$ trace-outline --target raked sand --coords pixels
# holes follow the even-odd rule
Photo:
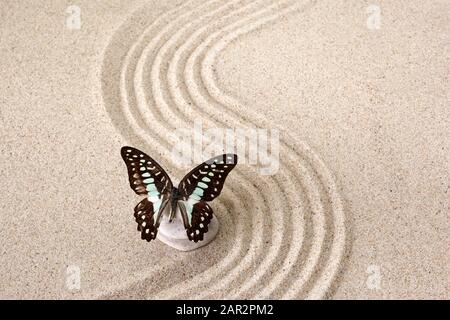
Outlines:
[[[74,12],[67,1],[3,1],[0,5],[1,16],[0,145],[1,192],[0,197],[0,298],[280,298],[284,299],[309,298],[450,298],[449,213],[449,168],[450,126],[449,95],[450,26],[448,1],[273,1],[257,0],[115,1],[77,1],[82,21],[79,30],[66,24]],[[261,175],[257,167],[244,162],[230,174],[220,197],[211,203],[221,224],[216,240],[193,252],[180,252],[157,241],[148,243],[139,239],[132,212],[139,199],[130,188],[119,148],[130,144],[152,155],[177,182],[190,167],[177,165],[172,158],[173,130],[192,127],[195,121],[201,121],[205,128],[257,127],[279,131],[279,169],[275,175]]]

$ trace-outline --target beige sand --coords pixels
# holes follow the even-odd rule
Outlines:
[[[81,10],[81,29],[70,30],[66,25],[68,1],[3,1],[1,5],[1,163],[1,223],[0,298],[433,298],[449,298],[449,131],[449,1],[382,1],[380,24],[373,27],[373,1],[246,1],[123,1],[88,1],[76,1]],[[194,252],[181,253],[159,242],[150,243],[140,240],[131,213],[139,198],[130,190],[119,150],[126,143],[142,149],[159,161],[176,181],[189,169],[171,162],[171,130],[190,126],[198,118],[208,127],[256,126],[280,129],[280,169],[275,176],[261,176],[255,167],[241,164],[229,177],[221,197],[212,203],[222,228],[214,242]]]

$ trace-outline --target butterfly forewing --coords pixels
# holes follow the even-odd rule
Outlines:
[[[121,150],[121,155],[126,164],[128,172],[130,186],[138,195],[160,196],[161,194],[170,193],[173,187],[170,178],[161,166],[148,155],[132,147],[123,147]]]
[[[211,201],[219,195],[223,187],[226,178],[232,169],[236,166],[238,158],[236,154],[222,154],[224,155],[217,156],[203,163],[192,170],[183,178],[178,187],[181,196],[186,199],[190,197],[200,200],[207,201]]]

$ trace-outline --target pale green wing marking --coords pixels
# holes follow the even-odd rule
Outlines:
[[[188,221],[191,226],[192,218],[193,206],[199,201],[189,198],[188,200],[183,202],[186,209],[186,212],[188,216]]]

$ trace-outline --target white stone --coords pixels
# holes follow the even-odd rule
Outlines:
[[[212,241],[215,237],[218,231],[219,227],[219,223],[218,219],[214,215],[208,226],[208,231],[204,235],[204,239],[196,243],[189,240],[182,219],[179,209],[177,209],[176,215],[174,219],[171,223],[168,220],[168,213],[163,216],[161,223],[158,229],[157,239],[166,244],[178,250],[183,251],[191,251],[206,245]]]

